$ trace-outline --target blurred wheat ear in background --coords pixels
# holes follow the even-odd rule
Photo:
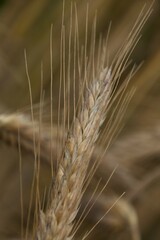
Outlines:
[[[1,156],[0,183],[1,194],[0,201],[0,239],[27,239],[47,240],[78,239],[131,239],[135,240],[146,239],[160,239],[159,224],[160,211],[159,202],[160,195],[159,188],[160,173],[159,168],[159,114],[155,103],[152,110],[148,107],[159,99],[158,89],[159,69],[159,52],[156,48],[159,37],[159,27],[155,28],[155,38],[151,40],[152,49],[145,47],[151,35],[152,24],[159,21],[158,2],[153,3],[155,9],[149,21],[145,24],[152,11],[152,3],[148,0],[148,7],[138,1],[131,3],[124,1],[120,4],[116,1],[96,1],[86,4],[84,0],[76,4],[66,1],[62,4],[57,2],[43,0],[31,2],[4,2],[1,8],[1,13],[0,17],[2,21],[0,40],[2,52],[0,62],[2,66],[0,85],[1,112],[0,119],[0,152]],[[112,141],[122,128],[125,121],[126,127],[111,145]],[[143,58],[148,60],[140,69],[134,63],[140,64]],[[135,87],[137,87],[136,97],[129,103],[133,95]],[[140,34],[144,28],[146,32],[140,41]],[[110,32],[109,19],[114,19]],[[30,106],[24,110],[25,104],[30,101]],[[23,50],[27,46],[24,63]],[[144,103],[140,104],[141,100],[147,93]],[[156,87],[148,93],[154,82]],[[134,110],[139,103],[139,110]],[[23,110],[16,112],[19,107]],[[101,38],[97,36],[102,32]],[[43,63],[39,62],[40,57]]]

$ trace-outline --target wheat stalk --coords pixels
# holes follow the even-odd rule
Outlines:
[[[3,143],[11,145],[18,148],[19,143],[20,145],[22,150],[24,150],[29,153],[34,154],[39,154],[41,160],[44,160],[44,162],[49,162],[49,158],[48,154],[51,150],[51,147],[53,152],[56,152],[56,138],[55,134],[53,134],[52,141],[52,147],[51,145],[50,136],[49,132],[44,129],[43,130],[38,121],[31,121],[31,119],[25,115],[20,113],[18,114],[1,114],[0,117],[0,139]],[[40,153],[39,150],[39,143],[40,145]],[[35,140],[35,146],[33,143]],[[20,137],[17,136],[19,135]]]
[[[87,169],[94,144],[99,134],[99,130],[104,120],[107,105],[109,104],[111,89],[111,74],[109,69],[105,68],[100,74],[100,76],[90,84],[90,87],[86,90],[81,109],[77,117],[74,121],[72,128],[68,135],[65,145],[64,155],[58,170],[53,191],[53,199],[46,213],[41,212],[40,219],[40,225],[37,234],[37,239],[42,240],[57,239],[55,240],[72,239],[71,231],[73,227],[73,222],[77,213],[80,201],[82,197],[84,179],[85,179]]]
[[[98,77],[88,84],[82,101],[82,105],[77,116],[73,120],[73,124],[69,132],[65,142],[64,153],[58,168],[53,189],[51,202],[45,213],[41,211],[40,214],[40,220],[36,235],[36,240],[55,240],[72,239],[74,235],[73,229],[75,217],[77,213],[84,190],[84,184],[86,176],[86,172],[89,164],[91,154],[100,131],[100,128],[105,118],[107,108],[110,102],[112,86],[112,80],[118,79],[127,66],[130,55],[138,39],[138,35],[150,12],[148,12],[140,22],[138,20],[139,25],[136,30],[136,23],[128,38],[125,46],[120,49],[112,64],[112,75],[110,69],[106,68],[103,68]],[[33,141],[39,141],[44,151],[41,151],[41,155],[45,158],[49,155],[50,151],[54,152],[51,145],[52,137],[49,139],[47,134],[39,134],[39,126],[21,115],[0,115],[0,139],[4,142],[12,144],[16,146],[18,145],[17,135],[20,129],[21,134],[20,143],[23,148],[28,151],[36,154],[39,150],[35,148],[36,144]],[[88,71],[87,64],[84,65]]]
[[[105,61],[101,55],[102,63],[102,70],[96,78],[93,78],[93,81],[86,85],[86,89],[83,97],[82,98],[82,105],[77,116],[73,120],[73,124],[69,132],[65,143],[63,156],[59,164],[51,199],[51,201],[46,211],[47,212],[40,211],[40,220],[36,234],[36,240],[56,240],[73,239],[75,232],[73,232],[74,221],[77,214],[80,203],[83,193],[83,189],[90,158],[92,152],[100,131],[100,128],[105,118],[107,108],[110,102],[113,82],[120,78],[121,75],[127,66],[129,58],[139,38],[139,33],[145,22],[151,13],[151,9],[149,9],[143,17],[143,9],[140,14],[124,45],[121,47],[111,65],[112,71],[108,68],[104,68]],[[87,72],[87,63],[84,68]],[[94,61],[93,59],[93,73],[94,71]],[[100,68],[99,63],[96,67]],[[94,52],[94,43],[92,47]],[[89,77],[89,73],[87,73],[87,78]]]

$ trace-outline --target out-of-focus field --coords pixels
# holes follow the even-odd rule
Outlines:
[[[136,92],[129,106],[124,118],[125,125],[119,136],[112,145],[99,168],[84,199],[82,205],[86,204],[99,178],[103,177],[101,183],[105,184],[114,167],[118,164],[116,172],[112,178],[108,187],[99,198],[79,230],[79,236],[92,227],[103,215],[116,198],[124,191],[126,192],[124,199],[104,218],[92,232],[90,239],[95,235],[95,239],[111,239],[156,240],[160,239],[160,122],[160,1],[156,0],[153,5],[153,12],[142,30],[142,35],[131,57],[133,63],[138,65],[143,62],[141,67],[132,80],[132,84],[136,87]],[[62,1],[54,0],[37,0],[31,1],[5,0],[0,2],[0,113],[11,113],[21,109],[28,112],[25,107],[29,109],[30,103],[27,78],[25,68],[24,49],[26,49],[29,72],[31,81],[33,101],[36,105],[39,101],[41,88],[41,64],[43,61],[43,88],[45,92],[45,100],[48,101],[50,94],[50,28],[53,23],[53,118],[55,125],[57,121],[57,114],[60,59],[60,45],[62,10]],[[128,0],[95,0],[89,1],[89,19],[88,36],[90,36],[94,16],[97,11],[97,40],[99,35],[106,36],[111,21],[111,29],[108,42],[109,46],[108,51],[111,60],[126,38],[145,3],[148,8],[153,1],[147,0],[134,1]],[[13,239],[20,235],[20,223],[19,164],[19,154],[17,150],[0,142],[0,239]],[[24,154],[24,198],[24,224],[25,226],[32,178],[33,164],[30,156]],[[85,33],[85,24],[87,4],[85,0],[77,1],[77,7],[79,27],[79,36],[80,42],[84,43]],[[70,13],[71,1],[66,0],[64,21],[67,40],[69,35]],[[43,172],[42,183],[43,187],[48,181],[48,169],[44,163]],[[45,110],[47,115],[47,103]]]

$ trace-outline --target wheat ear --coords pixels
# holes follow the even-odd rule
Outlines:
[[[105,118],[106,108],[109,103],[111,90],[111,74],[109,69],[105,67],[97,79],[90,83],[84,95],[81,108],[77,117],[74,121],[71,129],[66,140],[63,158],[60,164],[55,181],[55,185],[53,191],[53,197],[50,205],[46,213],[41,212],[40,217],[40,224],[37,233],[37,240],[50,240],[52,239],[57,240],[72,239],[73,235],[71,232],[73,227],[73,223],[79,207],[80,201],[82,197],[83,187],[87,169],[94,144],[99,134],[99,130]]]
[[[50,137],[50,134],[43,130],[36,121],[33,123],[30,118],[25,115],[21,114],[4,114],[0,115],[0,141],[6,144],[13,145],[11,146],[18,147],[19,143],[21,146],[21,149],[31,154],[35,154],[38,153],[38,143],[40,143],[40,158],[44,160],[48,160],[44,162],[49,162],[48,152],[50,152],[52,147],[53,153],[55,149],[55,153],[56,151],[56,139],[52,138],[52,139],[54,143],[51,147]],[[33,143],[35,140],[35,147],[37,147],[37,149],[34,148],[34,144]],[[18,133],[20,137],[20,143],[19,142]]]

